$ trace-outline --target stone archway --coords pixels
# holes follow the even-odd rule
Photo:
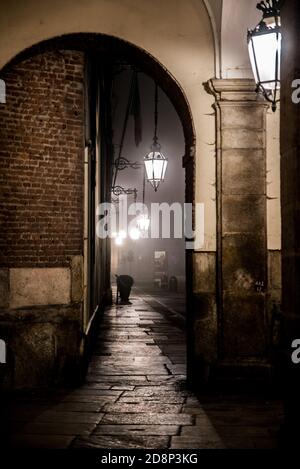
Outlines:
[[[35,177],[39,175],[39,168],[46,167],[46,174],[51,173],[48,184],[55,183],[55,172],[48,165],[54,152],[58,160],[62,157],[61,147],[71,159],[71,152],[77,154],[75,168],[79,169],[81,158],[84,165],[84,147],[80,145],[81,130],[75,147],[71,149],[65,147],[64,138],[71,139],[72,132],[77,131],[83,123],[84,115],[80,107],[83,103],[82,88],[76,84],[84,80],[84,55],[87,51],[117,57],[125,60],[130,56],[131,63],[152,77],[165,92],[176,109],[182,124],[185,140],[185,151],[183,162],[186,172],[186,202],[195,203],[195,134],[191,112],[186,96],[177,82],[160,63],[147,52],[122,40],[105,35],[84,33],[63,36],[42,42],[20,53],[2,69],[1,74],[6,80],[8,87],[8,101],[12,98],[12,105],[2,112],[7,122],[12,117],[13,124],[3,134],[5,154],[20,160],[19,168],[25,179],[24,192],[31,195],[30,209],[34,212],[36,201],[42,199],[44,194]],[[12,224],[13,229],[17,232],[14,245],[8,246],[7,255],[3,262],[7,275],[10,292],[7,306],[12,312],[17,305],[20,315],[33,306],[41,308],[39,314],[46,314],[45,326],[40,328],[36,334],[38,341],[50,331],[51,340],[56,344],[53,349],[50,343],[45,365],[44,357],[36,358],[35,368],[41,370],[36,377],[36,384],[49,378],[45,375],[45,368],[53,367],[52,374],[57,379],[61,379],[66,366],[71,374],[75,373],[86,340],[80,339],[80,335],[90,334],[93,318],[83,323],[80,318],[85,302],[84,294],[85,284],[81,284],[82,272],[84,268],[84,244],[78,241],[84,222],[84,208],[79,209],[84,200],[77,199],[81,222],[76,227],[69,223],[69,234],[78,231],[74,236],[74,245],[63,245],[60,254],[52,256],[51,246],[44,241],[45,223],[40,236],[38,225],[33,235],[28,225],[25,239],[39,238],[35,246],[40,255],[22,258],[22,245],[17,258],[18,239],[24,235]],[[188,347],[189,361],[193,360],[194,348],[192,308],[193,278],[193,258],[192,251],[187,251],[186,268],[187,276],[186,280],[188,304]],[[30,112],[36,114],[28,128],[36,128],[38,124],[37,113],[41,113],[40,120],[53,127],[54,137],[44,134],[37,132],[28,137],[26,127],[27,123],[18,114],[13,96],[19,86],[22,94],[17,94],[26,117],[30,118]],[[47,114],[43,116],[43,109],[38,110],[39,93],[50,93],[55,87],[64,90]],[[66,189],[74,184],[78,188],[84,172],[82,167],[76,180],[74,170],[69,173],[65,168],[66,180],[62,179],[57,191],[68,196]],[[37,318],[33,317],[33,324],[22,330],[21,344],[12,344],[13,353],[18,357],[22,355],[22,348],[27,336],[34,333]],[[59,124],[59,129],[66,127],[66,132],[61,130],[57,146],[55,142],[55,132],[58,115],[55,110],[56,105],[64,117],[69,116],[70,121],[65,124],[62,118]],[[33,183],[26,177],[27,167],[34,167],[35,150],[40,154],[41,159],[33,176]],[[20,298],[19,286],[23,283],[28,290],[24,300],[15,305],[11,300],[15,297]],[[60,198],[53,202],[54,194],[46,200],[46,205],[63,210]],[[72,312],[71,324],[61,331],[66,308]],[[22,128],[21,134],[15,136],[20,145],[15,146],[11,139],[12,129]],[[16,182],[12,177],[7,189],[6,202],[10,203],[9,197],[13,197],[12,187]],[[54,304],[59,326],[53,329],[53,325],[50,311]],[[21,368],[12,372],[17,375],[16,385],[22,385]],[[33,340],[27,353],[36,355],[36,345]],[[67,343],[70,333],[72,337],[71,342],[63,349],[61,340]],[[41,299],[35,284],[46,294]],[[17,327],[11,313],[11,329]],[[32,220],[39,225],[41,213]],[[49,150],[49,158],[44,159],[46,146]],[[24,210],[24,204],[19,201],[18,210]],[[60,277],[60,285],[55,283],[54,277]],[[52,239],[56,239],[54,226],[52,228]],[[40,147],[36,147],[34,137],[39,141]],[[11,167],[11,163],[6,158],[4,163]],[[61,354],[58,358],[53,356],[57,351]],[[58,298],[55,297],[54,289],[59,292]],[[72,86],[78,89],[74,96]],[[61,221],[58,213],[55,222]],[[33,83],[35,75],[38,83]],[[56,173],[60,169],[57,162]],[[71,297],[66,291],[71,290]],[[58,361],[59,370],[55,369]]]

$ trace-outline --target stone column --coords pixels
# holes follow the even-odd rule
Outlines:
[[[209,92],[213,93],[216,99],[217,153],[216,165],[217,169],[217,217],[218,221],[217,272],[218,348],[217,375],[248,378],[253,375],[254,367],[256,377],[270,370],[266,360],[268,343],[266,307],[267,263],[266,215],[266,112],[268,105],[258,97],[253,80],[245,79],[210,80],[207,86]]]

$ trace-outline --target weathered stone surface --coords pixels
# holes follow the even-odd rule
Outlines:
[[[226,293],[224,296],[224,334],[227,338],[223,343],[224,357],[237,361],[241,358],[250,360],[254,358],[261,358],[265,356],[266,350],[265,323],[264,296],[258,293],[247,296],[238,296],[233,293]]]
[[[14,386],[15,388],[40,386],[59,381],[63,379],[67,382],[76,379],[76,367],[78,363],[80,328],[81,304],[76,305],[39,307],[13,310],[0,310],[0,336],[6,340],[8,351],[8,360],[10,380],[9,387]]]
[[[265,133],[260,130],[256,130],[240,128],[237,128],[233,130],[231,129],[224,129],[222,132],[222,143],[224,149],[237,149],[242,148],[257,149],[264,148],[265,142]]]
[[[146,401],[146,402],[139,404],[132,403],[134,404],[123,403],[119,402],[115,404],[108,404],[103,408],[104,412],[123,413],[141,413],[145,412],[160,413],[173,413],[180,412],[181,407],[180,405],[172,404],[158,403]]]
[[[75,440],[72,447],[77,448],[91,448],[98,449],[96,448],[113,449],[164,449],[168,447],[169,437],[159,436],[130,435],[111,435],[113,436],[100,435],[94,436],[94,435],[88,438],[79,438]]]
[[[139,386],[135,387],[134,392],[127,392],[122,395],[127,396],[129,395],[132,396],[134,395],[137,396],[153,397],[157,396],[161,396],[163,395],[167,396],[171,394],[173,396],[186,396],[186,391],[181,391],[177,389],[174,385],[170,384],[171,385],[159,385],[143,386]]]
[[[266,191],[266,177],[265,156],[263,150],[253,150],[238,149],[234,150],[224,150],[222,154],[222,191],[224,195],[241,195],[245,194],[258,195],[265,195]]]
[[[261,106],[257,106],[257,103],[251,103],[245,106],[237,104],[233,102],[231,103],[227,103],[224,105],[221,104],[222,108],[221,121],[222,129],[230,129],[234,135],[235,130],[241,128],[249,130],[256,130],[261,131],[264,127],[264,115],[262,112]]]
[[[192,425],[192,418],[190,415],[181,413],[170,414],[170,413],[165,414],[163,413],[136,413],[138,414],[130,413],[132,414],[124,413],[109,413],[102,419],[101,424],[131,424],[164,425],[174,425],[178,426],[185,425]]]
[[[10,347],[14,354],[14,385],[16,388],[21,387],[30,387],[40,383],[47,382],[49,378],[49,370],[54,370],[55,352],[55,337],[54,333],[55,329],[52,324],[33,324],[29,327],[25,328],[17,327],[13,338],[9,340]]]
[[[118,401],[121,403],[140,404],[144,402],[149,402],[167,404],[165,403],[172,404],[183,404],[185,399],[186,398],[174,395],[172,396],[165,395],[163,396],[149,396],[151,397],[146,396],[124,397],[120,397]]]
[[[269,286],[271,291],[275,291],[276,290],[281,291],[281,282],[282,284],[281,275],[281,251],[268,251],[268,274]]]
[[[66,397],[66,398],[71,397],[86,396],[91,395],[91,397],[118,397],[122,394],[122,390],[114,389],[111,388],[111,386],[103,386],[102,384],[96,383],[88,383],[88,385],[86,384],[81,387],[80,388],[68,393]]]
[[[173,323],[167,313],[162,313],[162,321],[157,320],[156,326],[149,328],[147,336],[156,335],[156,343],[161,355],[152,352],[153,347],[148,347],[148,355],[136,356],[136,345],[124,353],[121,347],[116,350],[112,356],[102,355],[100,342],[92,360],[86,383],[78,389],[25,395],[18,395],[12,405],[15,410],[11,428],[13,432],[11,445],[16,448],[26,446],[30,447],[112,448],[152,448],[157,449],[211,448],[230,447],[232,441],[240,447],[247,446],[249,438],[253,447],[274,447],[274,438],[264,432],[268,425],[275,429],[279,427],[278,416],[279,405],[269,406],[256,400],[250,402],[245,398],[217,396],[197,397],[186,389],[184,373],[177,375],[182,369],[174,368],[168,363],[180,359],[185,362],[184,332]],[[123,359],[128,374],[114,376],[110,374],[115,368],[114,360],[120,367]],[[106,320],[101,327],[101,334],[109,325],[110,319],[115,316],[116,309],[114,307],[106,311]],[[167,357],[167,365],[170,374],[161,374],[161,361],[150,363],[158,357]],[[115,325],[106,331],[106,343],[114,342],[114,337],[110,337],[109,331],[120,327]],[[128,329],[140,330],[140,322],[138,317],[135,325],[130,322]],[[141,363],[144,367],[142,375],[135,375],[132,371],[135,366],[141,371]],[[167,331],[170,343],[160,342],[160,337],[164,337]],[[157,374],[147,375],[149,366],[154,370],[157,365]],[[232,427],[243,425],[245,430],[239,429],[240,435]],[[137,300],[133,300],[133,304],[130,308],[134,314]],[[142,309],[142,301],[138,299],[138,308]],[[102,373],[94,373],[95,369],[102,369]],[[253,430],[250,434],[247,430],[250,425]],[[141,318],[144,312],[139,310],[138,314]]]
[[[94,375],[101,375],[105,374],[108,376],[112,376],[131,375],[129,374],[136,375],[140,375],[144,372],[145,368],[142,366],[136,366],[136,367],[123,364],[123,366],[119,365],[120,366],[112,366],[104,365],[101,367],[97,368],[97,373]],[[157,364],[151,367],[147,367],[147,375],[156,375],[159,371],[159,374],[168,374],[167,369],[162,365]]]
[[[82,395],[70,396],[64,400],[64,402],[69,403],[77,403],[81,405],[83,403],[89,403],[94,404],[100,406],[101,410],[103,409],[104,405],[114,402],[117,400],[117,396],[97,396],[86,394],[87,395]]]
[[[256,282],[263,282],[262,289],[265,290],[266,264],[262,261],[267,257],[263,248],[265,240],[265,236],[258,233],[251,233],[249,234],[232,234],[223,236],[223,267],[222,271],[223,275],[223,287],[224,291],[232,291],[236,294],[251,295],[256,292]]]
[[[208,89],[215,96],[218,122],[218,141],[220,145],[217,150],[217,202],[219,222],[217,267],[220,307],[217,336],[222,339],[217,343],[220,347],[215,357],[221,362],[228,350],[233,360],[238,356],[249,362],[257,346],[256,359],[259,355],[262,363],[266,357],[266,338],[268,334],[266,316],[267,263],[266,254],[266,120],[267,104],[257,99],[254,82],[250,80],[234,79],[216,79],[208,83]],[[200,345],[197,351],[202,361],[212,361],[210,351],[204,338],[204,348]],[[207,298],[201,298],[204,306],[208,304]],[[200,318],[196,328],[201,331]]]
[[[99,434],[108,435],[124,435],[128,436],[133,435],[150,435],[154,436],[163,435],[176,435],[179,430],[179,426],[169,425],[161,425],[163,424],[155,425],[124,425],[126,424],[118,425],[108,425],[102,424],[95,430],[95,435],[101,435]]]
[[[198,252],[193,254],[194,264],[194,277],[193,275],[194,282],[193,291],[196,295],[197,293],[210,292],[215,293],[216,287],[216,257],[215,253],[209,252],[211,253]]]
[[[82,301],[83,297],[83,257],[81,256],[72,256],[71,263],[71,301],[73,302],[77,302]]]
[[[7,308],[9,305],[9,269],[0,269],[0,308]]]
[[[45,305],[66,304],[70,303],[71,279],[70,269],[66,268],[14,268],[10,270],[10,309],[18,308],[37,305]]]
[[[269,324],[275,324],[272,330],[272,340],[274,344],[278,345],[280,338],[280,325],[278,321],[274,323],[275,315],[279,313],[282,309],[281,305],[282,301],[282,280],[281,269],[282,261],[281,251],[270,251],[269,249],[268,254],[268,299],[267,306],[268,318]]]
[[[223,234],[228,233],[235,233],[262,232],[265,228],[266,218],[265,220],[266,212],[266,201],[265,196],[248,195],[244,194],[245,195],[224,195],[222,199],[222,210]]]

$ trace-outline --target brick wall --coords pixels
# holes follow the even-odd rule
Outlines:
[[[72,51],[56,51],[41,54],[10,67],[0,74],[1,78],[5,80],[7,92],[6,104],[0,104],[0,263],[1,267],[58,266],[68,265],[68,257],[83,253],[83,162],[84,148],[83,125],[84,114],[83,107],[83,87],[84,53]]]

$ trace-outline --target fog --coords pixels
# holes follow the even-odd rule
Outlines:
[[[176,276],[180,288],[184,288],[185,262],[185,239],[139,239],[134,241],[127,237],[119,247],[112,239],[112,274],[127,274],[132,275],[136,283],[158,284],[169,280],[171,276]],[[160,185],[156,193],[148,181],[146,181],[145,192],[145,202],[149,209],[152,202],[161,203],[166,202],[170,204],[177,202],[183,205],[185,198],[185,174],[182,164],[182,158],[184,154],[184,137],[181,123],[176,111],[165,93],[159,87],[158,94],[158,139],[161,146],[161,151],[168,160],[168,164],[165,179]],[[155,86],[153,80],[143,73],[138,73],[141,106],[142,140],[136,147],[134,135],[134,119],[132,114],[129,118],[123,149],[121,156],[133,162],[137,161],[142,162],[145,155],[149,153],[154,134],[154,98]],[[115,159],[118,155],[128,99],[132,70],[124,70],[115,77],[112,100],[113,110],[113,141],[115,149]],[[136,169],[128,168],[118,172],[116,184],[126,188],[137,188],[137,202],[142,202],[143,194],[143,167]],[[128,203],[134,202],[134,196],[128,196]]]

